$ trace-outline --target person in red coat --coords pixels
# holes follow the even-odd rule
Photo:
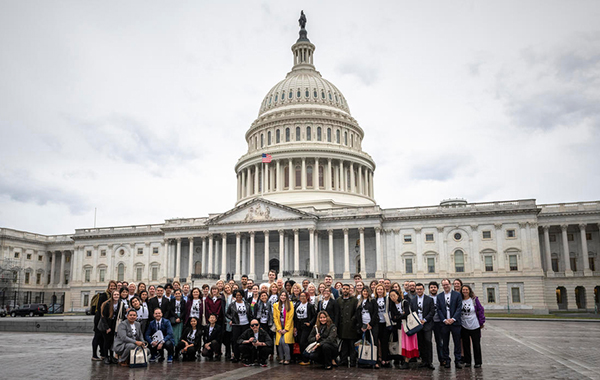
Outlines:
[[[220,294],[217,285],[212,285],[210,295],[206,301],[206,315],[214,314],[217,318],[217,324],[222,325],[224,320],[224,301]]]

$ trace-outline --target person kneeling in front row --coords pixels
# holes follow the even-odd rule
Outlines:
[[[325,369],[329,370],[332,369],[332,359],[338,356],[337,345],[337,328],[326,311],[320,311],[317,315],[317,321],[315,326],[312,330],[307,343],[317,343],[316,347],[312,353],[303,353],[307,358],[313,361],[318,361],[322,363]]]
[[[176,355],[181,357],[183,361],[192,361],[196,360],[196,353],[201,346],[202,332],[200,324],[196,317],[190,317],[188,324],[183,330],[180,340],[175,349]]]
[[[260,366],[265,367],[267,366],[266,362],[269,355],[273,349],[273,341],[267,332],[261,328],[258,320],[253,319],[250,324],[250,328],[241,334],[237,342],[241,353],[244,366],[250,366],[257,362]]]
[[[138,347],[143,347],[145,344],[143,338],[142,330],[140,325],[137,321],[137,313],[135,309],[129,309],[127,313],[127,319],[121,322],[117,330],[118,331],[115,337],[114,344],[114,350],[117,355],[119,355],[119,364],[125,367],[129,366],[128,360],[129,360],[130,351]]]
[[[149,325],[145,335],[146,341],[150,344],[151,357],[150,362],[154,362],[158,359],[161,363],[164,359],[163,350],[166,349],[168,354],[167,361],[168,363],[172,363],[174,350],[174,340],[172,327],[169,320],[162,318],[163,314],[160,308],[156,308],[153,315],[154,319]]]
[[[208,318],[208,324],[203,327],[203,331],[202,356],[207,358],[208,361],[212,361],[214,356],[220,357],[221,352],[222,329],[221,325],[217,324],[217,317],[215,314],[211,314]]]

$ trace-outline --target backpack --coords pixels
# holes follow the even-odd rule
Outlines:
[[[100,293],[96,293],[93,297],[91,301],[90,308],[91,314],[96,314],[96,313],[98,306],[98,302]]]

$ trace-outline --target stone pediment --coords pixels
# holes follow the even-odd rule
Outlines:
[[[240,223],[248,223],[265,222],[285,220],[306,219],[317,219],[315,215],[286,206],[270,201],[263,199],[256,199],[239,206],[209,220],[207,224],[214,225]]]

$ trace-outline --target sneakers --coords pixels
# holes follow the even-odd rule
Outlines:
[[[244,367],[249,367],[253,365],[253,364],[246,361],[245,361],[242,363]]]
[[[261,365],[259,366],[263,367],[267,367],[268,366],[266,362],[264,362],[259,364]]]
[[[149,360],[150,363],[155,363],[157,360],[156,356],[151,356]]]
[[[167,359],[167,363],[172,363],[173,361],[173,357],[172,355],[168,355]]]
[[[96,356],[92,356],[91,360],[94,361],[99,361],[104,360]]]

